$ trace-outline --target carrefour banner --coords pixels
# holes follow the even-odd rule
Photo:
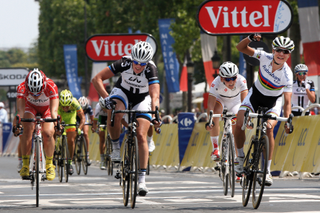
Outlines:
[[[78,76],[78,68],[77,63],[78,65],[77,58],[77,46],[75,45],[64,45],[64,56],[66,72],[69,89],[72,93],[74,97],[78,99],[79,98],[82,96],[80,84]]]
[[[2,146],[2,150],[4,150],[4,146],[5,147],[11,132],[12,126],[12,124],[10,123],[3,123],[2,126],[2,142],[3,140]]]
[[[180,91],[179,80],[179,64],[174,51],[173,50],[172,46],[175,42],[170,33],[171,30],[170,27],[171,22],[174,22],[174,19],[159,19],[158,21],[160,36],[160,40],[163,57],[164,64],[166,73],[165,72],[166,78],[167,86],[169,93],[173,93],[178,92]]]
[[[183,113],[183,112],[178,114],[178,130],[179,150],[179,162],[181,163],[188,145],[190,138],[191,137],[195,122],[195,118],[194,113]]]

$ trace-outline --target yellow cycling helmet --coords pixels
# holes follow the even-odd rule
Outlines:
[[[71,106],[72,100],[73,100],[73,96],[71,92],[69,90],[65,89],[66,90],[61,91],[59,99],[60,104],[63,106]]]

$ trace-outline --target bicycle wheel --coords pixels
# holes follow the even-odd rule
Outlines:
[[[261,202],[264,190],[266,177],[268,160],[269,152],[269,141],[267,136],[263,135],[257,144],[258,145],[257,149],[257,153],[255,153],[254,170],[256,171],[253,176],[253,183],[252,200],[253,206],[256,210],[258,208]]]
[[[65,136],[63,136],[62,140],[64,156],[63,160],[63,164],[64,172],[65,182],[68,182],[69,174],[69,165],[68,161],[70,158],[70,156],[68,148],[67,137]]]
[[[227,161],[228,144],[226,140],[227,139],[223,139],[221,143],[221,148],[222,152],[221,159],[220,164],[221,162],[221,178],[223,182],[223,187],[224,195],[226,196],[228,192],[228,186],[229,176],[227,166],[228,162]]]
[[[130,167],[129,169],[130,164],[129,159],[130,159],[128,142],[130,141],[126,140],[125,142],[124,149],[124,158],[122,162],[121,169],[122,188],[123,194],[123,200],[124,206],[127,206],[129,197],[129,184],[130,174],[129,176]]]
[[[76,170],[77,174],[80,175],[81,171],[81,154],[82,148],[80,139],[79,141],[77,136],[75,147],[73,161],[74,159],[74,163]]]
[[[138,142],[136,137],[133,138],[133,143],[131,148],[131,152],[130,161],[131,159],[130,166],[130,200],[132,210],[135,206],[137,193],[137,182],[139,166],[138,157]]]
[[[36,171],[36,175],[35,173],[36,179],[36,207],[40,206],[39,205],[39,179],[40,179],[39,175],[40,157],[40,150],[39,150],[40,148],[39,139],[35,139],[35,143],[36,155],[36,166],[35,164]]]
[[[63,179],[63,164],[64,166],[63,162],[64,154],[63,150],[62,141],[61,137],[59,135],[60,139],[59,140],[57,136],[56,143],[56,157],[57,155],[56,160],[57,158],[56,163],[57,169],[59,180],[61,183]]]
[[[112,161],[110,157],[112,150],[111,138],[110,137],[108,133],[107,138],[105,144],[105,162],[107,167],[108,173],[108,175],[113,175],[113,165]]]
[[[229,135],[227,139],[228,139],[228,146],[229,150],[228,155],[228,167],[229,173],[228,171],[229,177],[229,182],[231,193],[231,197],[234,197],[235,187],[235,178],[234,161],[234,144],[234,140],[232,135]]]
[[[147,166],[146,175],[149,175],[150,173],[150,157],[151,153],[149,152],[148,162]]]
[[[88,170],[87,157],[87,144],[85,139],[82,135],[81,139],[82,137],[81,141],[81,145],[80,145],[82,148],[80,153],[80,157],[82,161],[82,168],[85,175],[87,175]]]
[[[246,207],[248,203],[250,196],[252,185],[252,170],[251,165],[253,149],[254,139],[255,141],[254,135],[251,139],[250,144],[250,146],[245,158],[244,161],[243,167],[244,171],[241,182],[242,190],[242,203],[244,207]]]

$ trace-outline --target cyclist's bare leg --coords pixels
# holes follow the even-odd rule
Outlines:
[[[274,149],[274,143],[275,143],[273,131],[275,126],[276,126],[277,122],[276,120],[268,120],[267,130],[267,134],[269,141],[269,155],[268,159],[271,160],[272,160],[272,157]]]
[[[120,138],[121,128],[122,125],[121,121],[124,114],[122,113],[115,113],[114,120],[114,125],[112,128],[111,123],[111,110],[108,110],[108,114],[107,125],[108,131],[112,140],[115,140]],[[117,102],[116,106],[116,110],[125,110],[125,107],[122,101],[116,99],[112,99]]]
[[[54,123],[50,122],[51,123],[43,123],[42,130],[43,142],[44,150],[46,154],[46,157],[52,157],[54,152],[55,146],[55,141],[53,135],[54,137]]]
[[[148,130],[147,136],[150,137],[154,136],[153,135],[153,127],[151,124]]]
[[[99,134],[99,139],[100,143],[99,145],[100,155],[103,154],[104,154],[105,146],[105,131],[100,131]]]
[[[35,124],[33,123],[26,122],[22,122],[22,125],[24,129],[20,139],[21,143],[21,150],[22,156],[29,155],[30,155],[31,149],[32,137],[34,129]],[[33,114],[29,113],[25,113],[23,117],[24,118],[35,118]]]
[[[245,141],[245,131],[243,130],[241,130],[241,128],[243,124],[245,110],[239,110],[237,116],[237,121],[235,126],[234,135],[235,142],[236,146],[237,149],[243,148]]]
[[[89,130],[89,126],[88,125],[84,125],[83,128],[83,135],[86,141],[87,148],[87,152],[89,152],[89,138],[88,134]]]
[[[149,153],[149,151],[147,141],[147,133],[150,126],[150,122],[147,120],[143,118],[138,118],[137,120],[139,124],[138,128],[137,129],[137,136],[138,144],[139,158],[140,168],[144,169],[147,168]]]
[[[70,158],[73,159],[75,144],[75,139],[77,135],[77,132],[75,131],[70,131],[68,132],[67,133],[68,148],[69,150]]]

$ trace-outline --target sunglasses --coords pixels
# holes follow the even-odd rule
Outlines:
[[[143,66],[147,65],[147,63],[141,63],[137,61],[133,60],[133,63],[136,65],[140,64],[138,65]]]
[[[297,74],[301,76],[307,75],[306,74],[306,72],[298,72]]]
[[[236,76],[234,77],[228,78],[224,78],[224,80],[228,82],[233,81],[234,81],[238,78]]]
[[[274,50],[278,53],[284,52],[282,53],[286,54],[289,54],[291,52],[288,50],[278,49]]]
[[[32,94],[32,96],[37,97],[41,95],[41,93],[37,93],[39,94],[34,95],[36,94]]]

